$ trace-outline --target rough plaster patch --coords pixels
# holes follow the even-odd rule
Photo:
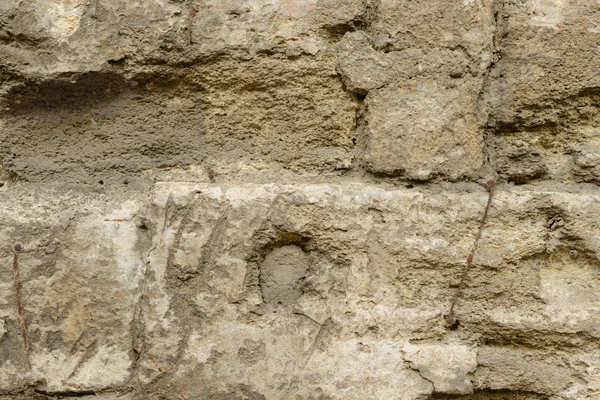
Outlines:
[[[298,18],[303,16],[307,14],[312,11],[317,3],[317,0],[275,0],[274,2],[279,9],[282,14],[287,17]]]
[[[530,25],[541,26],[554,27],[564,21],[564,17],[562,11],[564,0],[533,0],[531,4],[531,14]]]
[[[302,295],[302,281],[306,275],[309,265],[308,255],[299,247],[294,245],[289,245],[274,250],[268,254],[262,264],[261,269],[260,282],[264,301],[268,304],[276,304],[289,305],[295,303],[298,298]]]
[[[52,36],[60,41],[66,41],[72,34],[76,32],[79,27],[82,15],[85,9],[83,1],[77,0],[53,0],[51,1],[39,1],[40,6],[37,10],[38,18],[42,27],[49,32]]]

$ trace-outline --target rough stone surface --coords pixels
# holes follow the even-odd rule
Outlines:
[[[501,57],[493,70],[489,96],[494,116],[490,121],[495,132],[490,143],[496,154],[498,172],[506,179],[521,183],[537,179],[554,179],[564,181],[599,182],[597,155],[599,133],[598,90],[600,79],[595,71],[600,62],[600,51],[598,44],[600,5],[597,1],[589,0],[572,3],[558,0],[538,1],[531,0],[522,2],[505,1],[499,13],[498,45],[501,49]]]
[[[76,204],[82,200],[81,196],[45,201],[34,194],[22,198],[18,207],[10,207],[11,199],[4,198],[2,221],[0,236],[5,244],[17,242],[23,247],[16,259],[11,247],[3,250],[2,290],[0,318],[4,319],[7,332],[0,344],[3,356],[0,372],[0,390],[14,390],[39,378],[45,378],[39,387],[46,391],[59,392],[84,387],[88,390],[102,390],[124,384],[130,379],[133,360],[130,353],[134,335],[133,326],[137,317],[144,266],[139,257],[140,248],[135,227],[112,219],[132,219],[142,203],[132,199],[118,203],[103,196],[97,200],[86,198],[86,207]],[[28,351],[24,354],[24,345],[18,320],[13,268],[15,261],[18,265],[20,285],[21,305],[26,322]],[[60,224],[56,214],[64,207],[75,209],[74,222],[65,230]]]
[[[595,400],[600,398],[600,121],[600,51],[598,45],[600,6],[597,0],[256,0],[131,0],[0,0],[0,399],[202,400],[207,399]],[[469,269],[465,267],[479,231],[481,235]],[[445,318],[456,295],[453,325]]]
[[[467,346],[438,344],[415,345],[409,344],[403,349],[405,359],[410,362],[412,368],[418,370],[421,375],[426,379],[432,382],[435,392],[453,394],[467,394],[473,391],[468,375],[476,371],[477,365],[477,353]]]
[[[492,59],[494,28],[494,3],[490,1],[464,2],[448,1],[422,2],[383,1],[378,2],[379,15],[370,28],[370,41],[357,34],[347,35],[343,43],[339,70],[348,89],[366,95],[363,161],[370,172],[389,175],[400,175],[418,181],[441,177],[451,180],[475,179],[485,174],[483,136],[488,110],[478,104]]]
[[[482,150],[482,139],[476,109],[478,91],[476,83],[468,79],[434,79],[417,77],[407,81],[387,86],[370,92],[365,102],[367,110],[365,118],[367,124],[364,161],[368,170],[377,173],[392,175],[400,174],[411,180],[426,181],[440,175],[453,180],[478,178],[478,172],[483,170],[484,156]]]

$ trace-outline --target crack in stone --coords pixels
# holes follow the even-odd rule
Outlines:
[[[412,365],[412,362],[406,359],[406,355],[405,351],[401,349],[401,354],[404,361],[410,370],[412,370],[418,373],[421,378],[430,383],[432,387],[432,391],[434,392],[436,391],[434,382],[428,378],[423,375],[420,370]]]

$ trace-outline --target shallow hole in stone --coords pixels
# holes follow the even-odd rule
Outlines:
[[[265,257],[260,266],[260,274],[259,278],[263,301],[267,304],[279,305],[284,306],[294,304],[303,293],[303,283],[310,266],[308,254],[298,245],[293,244],[276,248],[269,252]]]
[[[121,65],[125,63],[126,59],[125,57],[121,57],[123,58],[115,59],[108,60],[108,64],[113,65]]]
[[[454,323],[454,324],[451,325],[447,328],[450,330],[456,330],[458,329],[460,325],[460,322],[457,318]]]

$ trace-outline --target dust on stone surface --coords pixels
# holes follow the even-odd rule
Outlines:
[[[600,296],[600,230],[599,53],[598,42],[600,4],[596,1],[523,0],[346,0],[182,1],[150,2],[33,0],[0,2],[0,265],[0,335],[0,399],[82,397],[106,399],[343,399],[594,400],[600,397]],[[497,180],[497,190],[454,311],[460,324],[451,331],[442,321],[461,277],[487,202],[486,181]],[[13,269],[14,244],[19,242],[17,286]],[[23,348],[24,325],[29,349]]]

